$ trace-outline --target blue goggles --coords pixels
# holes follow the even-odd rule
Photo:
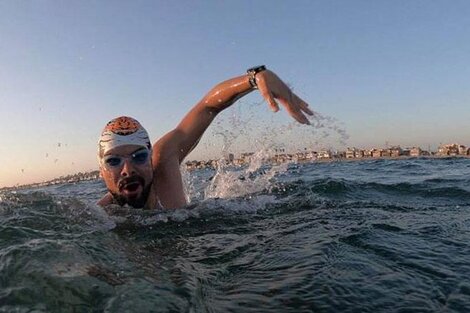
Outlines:
[[[149,159],[150,155],[150,151],[147,149],[142,149],[135,152],[128,156],[112,155],[108,155],[103,157],[103,162],[106,168],[110,169],[114,169],[122,167],[127,158],[133,165],[143,165],[147,163]]]

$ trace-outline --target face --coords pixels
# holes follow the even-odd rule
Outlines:
[[[129,145],[125,145],[110,150],[105,153],[101,159],[100,164],[100,173],[109,191],[120,205],[128,204],[136,208],[141,208],[145,205],[150,189],[153,177],[153,171],[151,163],[151,151],[141,146]]]

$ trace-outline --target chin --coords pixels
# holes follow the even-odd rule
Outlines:
[[[130,198],[127,198],[127,199],[126,203],[131,206],[135,208],[143,208],[147,200],[142,197],[137,197],[139,198],[133,197]]]
[[[126,194],[120,193],[110,192],[113,196],[115,200],[118,204],[122,206],[126,204],[134,208],[143,208],[145,205],[148,198],[149,193],[150,189],[150,185],[143,190],[143,191],[136,195],[130,196],[124,195]]]

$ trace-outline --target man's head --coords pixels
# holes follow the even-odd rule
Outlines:
[[[100,167],[100,173],[109,191],[120,205],[127,204],[137,208],[143,207],[147,199],[150,190],[153,177],[153,171],[151,163],[151,144],[147,133],[140,123],[131,117],[122,116],[109,121],[100,135],[98,155]]]

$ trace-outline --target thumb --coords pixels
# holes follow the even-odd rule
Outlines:
[[[269,97],[268,102],[268,103],[270,107],[273,112],[278,112],[279,110],[279,106],[277,102],[273,97]]]
[[[278,112],[279,110],[279,106],[275,99],[274,98],[271,92],[267,91],[265,92],[262,93],[262,94],[268,104],[270,108],[273,112]]]
[[[258,89],[261,94],[270,107],[270,109],[274,112],[280,111],[279,110],[279,106],[275,99],[271,90],[268,86],[268,81],[269,75],[273,76],[274,74],[268,70],[261,72],[256,76],[257,81]]]

